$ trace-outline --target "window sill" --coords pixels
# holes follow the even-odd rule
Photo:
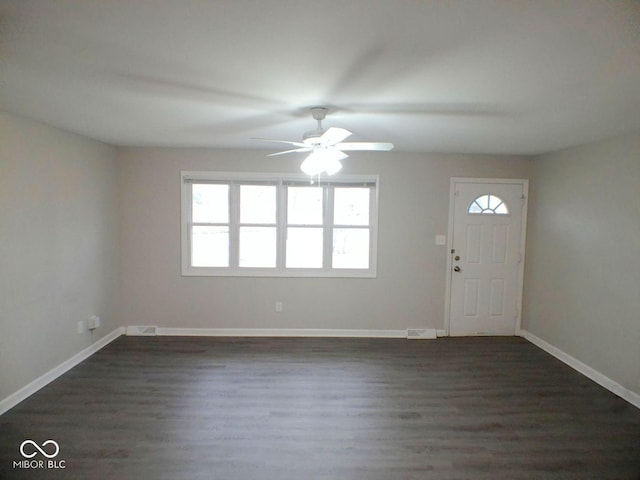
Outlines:
[[[377,272],[374,270],[344,269],[335,270],[307,269],[290,269],[284,270],[253,268],[231,269],[226,268],[204,267],[183,267],[181,274],[184,277],[250,277],[299,278],[377,278]]]

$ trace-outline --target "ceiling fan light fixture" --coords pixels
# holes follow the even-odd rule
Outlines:
[[[312,176],[320,174],[325,171],[328,175],[332,175],[338,172],[342,167],[340,160],[349,157],[345,153],[333,148],[317,148],[301,163],[301,170],[308,175]]]
[[[332,175],[336,173],[341,170],[342,166],[342,165],[339,160],[333,159],[327,162],[324,168],[327,174],[328,175]]]
[[[324,171],[324,165],[321,158],[313,153],[311,153],[302,163],[300,167],[303,172],[309,176],[313,176],[318,175]]]

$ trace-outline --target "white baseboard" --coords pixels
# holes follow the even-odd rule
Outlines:
[[[155,332],[159,336],[216,336],[227,337],[231,336],[240,337],[349,337],[372,338],[407,338],[407,330],[377,330],[355,329],[276,329],[210,328],[166,328],[158,327]]]
[[[4,399],[0,400],[0,415],[1,415],[21,402],[51,382],[65,373],[96,352],[122,335],[125,331],[124,327],[120,327],[100,339],[91,345],[46,373],[36,379]]]
[[[628,389],[601,373],[568,354],[531,333],[525,330],[521,330],[520,335],[543,350],[557,358],[566,364],[595,382],[640,409],[640,395]]]

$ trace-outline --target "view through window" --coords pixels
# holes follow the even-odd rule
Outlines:
[[[195,172],[183,172],[183,275],[331,276],[375,276],[375,254],[377,214],[377,176],[357,176],[333,177],[330,182],[310,184],[308,177],[261,175],[222,174]]]

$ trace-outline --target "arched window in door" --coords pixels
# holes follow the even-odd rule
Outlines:
[[[480,214],[501,215],[505,215],[509,213],[509,209],[502,199],[497,196],[489,194],[485,194],[478,197],[470,204],[467,210],[469,214]]]

